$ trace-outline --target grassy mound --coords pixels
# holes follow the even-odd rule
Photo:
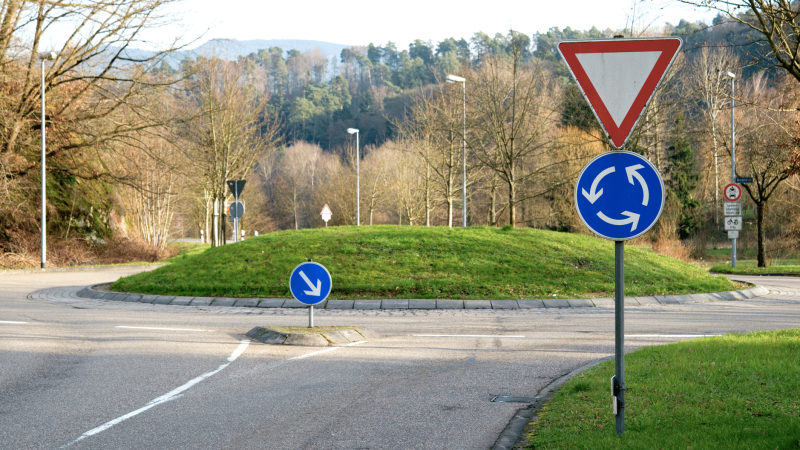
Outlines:
[[[586,236],[524,228],[461,228],[394,226],[372,226],[368,227],[341,227],[279,232],[208,250],[198,255],[174,257],[172,264],[152,271],[121,279],[112,285],[113,290],[141,293],[217,297],[291,297],[288,287],[288,276],[296,266],[310,258],[326,267],[334,278],[330,299],[373,298],[445,298],[470,299],[570,298],[614,296],[614,242]],[[737,287],[724,277],[712,277],[698,267],[656,254],[648,249],[628,246],[626,250],[626,295],[637,296],[733,290]]]
[[[608,361],[585,372],[564,384],[542,411],[530,437],[530,449],[795,449],[800,447],[800,398],[800,377],[797,370],[797,356],[800,351],[800,328],[702,339],[640,349],[625,356],[626,426],[624,435],[617,436],[611,406],[609,378],[614,374],[614,361]]]

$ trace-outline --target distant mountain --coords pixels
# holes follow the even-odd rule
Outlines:
[[[275,47],[283,49],[285,55],[290,50],[298,50],[302,52],[310,51],[318,47],[322,53],[329,60],[333,57],[339,57],[342,50],[352,46],[320,41],[293,39],[253,40],[240,41],[232,39],[213,39],[192,49],[176,51],[166,61],[174,68],[178,68],[182,60],[187,57],[192,58],[199,56],[216,56],[220,58],[231,60],[254,53],[260,50]],[[126,52],[127,56],[138,59],[151,56],[153,52],[137,49],[132,49]]]
[[[293,39],[251,40],[241,41],[230,39],[213,39],[191,50],[187,50],[185,53],[191,53],[195,55],[215,55],[228,59],[232,59],[240,56],[244,56],[262,49],[266,49],[272,47],[278,47],[284,50],[285,55],[287,51],[295,49],[302,52],[314,50],[317,46],[326,57],[339,56],[342,50],[351,46],[320,41]]]

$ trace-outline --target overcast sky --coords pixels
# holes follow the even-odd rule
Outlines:
[[[545,31],[554,26],[585,30],[595,26],[602,30],[624,28],[631,20],[634,0],[491,0],[478,3],[434,0],[406,0],[399,2],[353,0],[348,2],[311,0],[186,0],[172,9],[182,18],[179,22],[150,33],[147,37],[155,43],[165,43],[181,26],[189,38],[203,35],[198,44],[213,38],[227,38],[240,40],[263,39],[294,39],[317,40],[348,45],[384,44],[391,39],[403,50],[415,39],[438,41],[448,37],[469,39],[478,30],[493,36],[496,32],[506,33],[510,28],[529,34]],[[680,19],[710,21],[714,14],[707,11],[691,9],[672,0],[640,0],[636,2],[637,13],[646,12],[645,22],[661,26],[666,22],[677,24]]]

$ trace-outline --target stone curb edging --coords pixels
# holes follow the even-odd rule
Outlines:
[[[526,407],[520,409],[512,418],[509,423],[492,446],[492,450],[511,450],[517,446],[529,425],[535,423],[540,409],[544,405],[551,399],[557,390],[565,383],[577,375],[590,368],[609,360],[613,360],[615,356],[609,356],[595,360],[580,367],[556,379],[540,390],[534,398],[536,400]]]
[[[151,271],[166,264],[158,263],[154,263],[152,264],[126,265],[123,264],[115,265],[79,266],[75,267],[63,267],[39,269],[16,269],[0,270],[0,275],[17,275],[22,274],[45,273],[75,272],[98,271],[105,271],[122,270],[134,267],[141,267],[143,266],[152,267]]]
[[[390,310],[419,309],[521,309],[607,307],[614,307],[614,298],[597,298],[593,299],[534,299],[512,300],[389,299],[381,300],[328,300],[314,306],[321,309]],[[142,303],[201,306],[221,306],[275,308],[303,308],[308,306],[295,299],[263,298],[192,297],[151,295],[99,291],[88,285],[77,293],[77,297]],[[703,294],[688,294],[667,296],[625,297],[625,306],[638,306],[744,300],[768,294],[769,290],[760,285],[748,289],[733,291]]]

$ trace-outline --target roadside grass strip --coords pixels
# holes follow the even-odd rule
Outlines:
[[[241,298],[290,298],[289,275],[298,264],[310,259],[325,266],[332,276],[333,286],[329,299],[542,299],[609,298],[614,294],[614,243],[584,235],[523,228],[471,227],[467,228],[383,226],[349,226],[275,232],[195,253],[186,252],[161,268],[120,279],[110,287],[115,291],[174,296]],[[699,267],[655,253],[650,248],[630,245],[626,249],[626,295],[647,296],[726,291],[741,288],[724,277],[713,277]]]
[[[716,265],[709,269],[710,272],[730,274],[752,275],[767,274],[800,274],[800,265],[794,264],[785,264],[775,263],[771,264],[767,267],[757,267],[757,261],[753,260],[737,260],[737,267],[733,268],[729,263]],[[791,262],[797,262],[796,260]]]
[[[624,434],[617,436],[611,408],[610,378],[614,373],[614,361],[610,360],[592,368],[565,383],[539,412],[538,421],[529,430],[529,449],[754,449],[800,449],[800,329],[725,335],[644,348],[625,355],[626,425]]]

